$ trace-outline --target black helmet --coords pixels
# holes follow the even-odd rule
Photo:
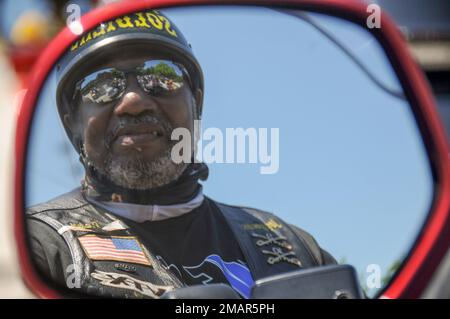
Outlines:
[[[84,32],[71,46],[57,64],[56,73],[57,81],[56,100],[60,117],[70,112],[70,107],[75,86],[75,76],[92,67],[91,60],[100,56],[104,53],[110,55],[116,52],[132,52],[136,48],[145,49],[151,44],[151,51],[156,49],[161,52],[167,52],[186,68],[189,75],[191,88],[194,93],[198,89],[203,90],[203,74],[201,68],[192,51],[191,47],[181,32],[167,17],[157,10],[147,10],[124,15],[102,23],[95,28]],[[65,129],[75,148],[80,151],[79,141],[74,141],[72,134],[63,121]],[[202,107],[202,100],[197,104],[197,114],[200,118]]]

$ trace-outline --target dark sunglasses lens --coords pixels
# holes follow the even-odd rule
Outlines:
[[[139,84],[144,91],[151,94],[166,93],[170,93],[178,90],[184,85],[183,76],[183,72],[180,66],[177,65],[170,61],[160,60],[151,60],[153,61],[148,61],[136,69],[137,73],[137,79]]]
[[[81,81],[80,91],[83,102],[104,103],[110,102],[121,97],[126,87],[126,79],[124,73],[113,68],[109,68],[97,71],[84,78],[82,82]]]

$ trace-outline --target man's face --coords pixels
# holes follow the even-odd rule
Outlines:
[[[126,89],[118,99],[104,103],[97,103],[80,99],[77,106],[78,110],[78,124],[74,128],[82,138],[85,153],[89,162],[101,173],[117,185],[131,189],[150,189],[164,185],[178,178],[188,164],[177,164],[172,161],[170,156],[172,147],[176,141],[170,140],[173,129],[180,127],[187,128],[193,137],[193,115],[196,100],[186,80],[179,89],[161,94],[146,93],[139,84],[135,72],[126,72]],[[102,65],[98,65],[93,71],[107,67],[113,67],[120,70],[133,70],[144,62],[154,59],[171,61],[170,57],[150,56],[144,56],[125,59],[121,58],[115,58]]]

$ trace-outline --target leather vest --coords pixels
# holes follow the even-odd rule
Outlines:
[[[67,285],[71,288],[95,296],[129,298],[157,298],[167,292],[185,285],[153,255],[150,248],[143,245],[141,240],[123,220],[98,207],[94,206],[84,199],[79,188],[46,203],[27,209],[27,217],[39,220],[50,226],[63,237],[69,249],[73,262],[73,271],[67,278]],[[224,216],[241,249],[254,280],[286,272],[320,265],[320,248],[311,245],[287,224],[273,214],[255,209],[222,204],[208,199],[213,202]]]

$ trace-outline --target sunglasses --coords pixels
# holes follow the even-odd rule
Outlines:
[[[115,68],[107,68],[96,71],[88,75],[76,83],[75,90],[73,96],[74,101],[80,94],[82,102],[90,102],[98,104],[104,104],[121,98],[126,90],[127,86],[127,78],[128,74],[134,74],[138,84],[143,91],[152,96],[165,96],[173,94],[182,88],[185,82],[184,77],[190,82],[190,78],[184,66],[174,62],[166,60],[149,60],[132,69],[122,70]]]

